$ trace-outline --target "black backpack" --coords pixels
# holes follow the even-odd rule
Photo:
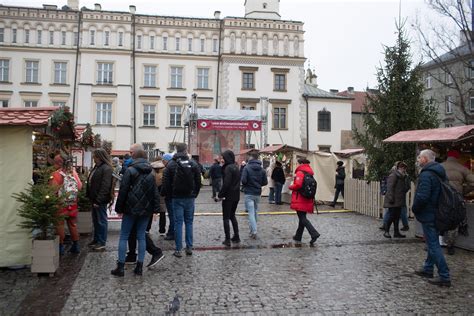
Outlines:
[[[175,173],[172,186],[173,194],[177,196],[191,196],[194,191],[194,185],[195,187],[194,178],[194,173],[193,169],[194,165],[192,163],[190,159],[183,160],[179,157],[176,161],[177,166],[176,167]]]
[[[302,186],[298,191],[299,194],[308,199],[314,199],[316,194],[317,187],[317,183],[313,176],[310,174],[304,171],[302,171],[304,174],[303,182]]]
[[[452,186],[450,185],[448,181],[443,181],[437,174],[433,172],[439,180],[440,184],[440,192],[438,204],[438,209],[436,213],[436,228],[442,233],[451,230],[455,229],[466,221],[466,207],[463,196]]]

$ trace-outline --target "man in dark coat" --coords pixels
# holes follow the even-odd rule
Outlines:
[[[345,168],[343,165],[343,161],[338,161],[337,164],[335,179],[335,186],[334,188],[336,189],[334,199],[330,206],[335,207],[336,204],[340,193],[344,198],[344,181],[346,176],[345,172]]]
[[[440,181],[446,181],[446,174],[445,170],[441,164],[435,162],[435,153],[428,149],[420,152],[417,160],[420,167],[422,167],[419,177],[413,204],[412,209],[418,221],[422,224],[424,236],[427,247],[427,258],[425,261],[423,269],[415,272],[418,275],[425,278],[429,278],[428,282],[436,285],[449,287],[451,286],[450,273],[442,250],[439,241],[439,232],[436,227],[435,223],[437,210],[439,206],[439,196],[441,192],[441,185]],[[438,269],[439,278],[432,280],[434,272],[434,264]]]
[[[275,204],[280,205],[282,205],[281,197],[283,185],[285,184],[286,179],[283,168],[282,167],[282,163],[279,161],[275,161],[275,166],[272,172],[271,177],[271,178],[274,182],[274,186]]]
[[[231,246],[231,241],[238,244],[240,241],[238,223],[235,215],[238,203],[240,199],[240,172],[238,167],[235,162],[235,156],[233,152],[228,150],[222,153],[222,157],[224,161],[223,170],[223,185],[218,195],[219,199],[222,199],[223,222],[224,226],[225,238],[223,244],[227,246]],[[232,240],[230,237],[229,219],[231,221],[234,233]]]
[[[222,176],[223,178],[222,172],[222,168],[218,159],[214,159],[214,163],[210,168],[209,172],[209,176],[211,180],[212,190],[212,197],[217,203],[217,195],[221,189],[222,183]]]

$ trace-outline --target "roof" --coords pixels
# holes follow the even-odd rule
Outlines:
[[[52,113],[58,109],[58,107],[47,107],[27,108],[21,107],[23,108],[0,108],[0,126],[44,126],[48,125],[48,120]]]
[[[250,149],[245,149],[240,151],[238,155],[244,155],[254,151],[257,152],[258,152],[258,149],[252,148],[248,148]]]
[[[309,84],[305,84],[304,87],[304,95],[306,95],[311,98],[318,98],[339,99],[348,100],[353,99],[353,98],[349,96],[340,96],[336,94],[323,90],[314,85]]]
[[[473,49],[474,44],[468,45],[467,43],[454,49],[442,55],[435,59],[423,64],[421,67],[424,69],[434,67],[432,66],[438,67],[440,63],[458,59],[464,56],[470,55],[473,53],[474,47]]]
[[[287,145],[271,145],[273,146],[268,146],[260,150],[259,153],[272,153],[286,151],[296,151],[305,152],[305,150]]]
[[[245,110],[223,109],[197,109],[198,119],[207,120],[223,120],[254,121],[261,121],[261,116],[259,112],[255,110]]]
[[[364,107],[366,103],[367,96],[367,92],[363,91],[356,91],[350,92],[348,90],[344,91],[341,91],[336,95],[349,97],[353,98],[353,100],[351,104],[352,106],[352,112],[355,113],[360,113],[364,112]]]
[[[383,141],[385,143],[402,143],[400,142],[408,143],[441,142],[445,142],[460,141],[465,139],[474,137],[474,125],[466,125],[464,126],[460,126],[448,128],[427,129],[423,130],[402,131],[395,134],[388,138]]]
[[[346,149],[333,152],[335,154],[339,156],[346,157],[357,154],[363,153],[366,150],[362,148],[356,148],[354,149]]]

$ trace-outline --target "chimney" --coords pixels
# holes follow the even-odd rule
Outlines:
[[[67,6],[73,10],[79,10],[79,0],[67,0]]]
[[[43,4],[43,9],[50,10],[57,10],[57,5],[55,5]]]
[[[214,18],[216,19],[220,19],[221,11],[215,11],[214,14]]]
[[[135,14],[136,10],[136,6],[134,5],[129,5],[129,10],[131,14]]]
[[[101,11],[101,5],[99,3],[95,3],[94,6],[94,10],[97,11]]]
[[[347,87],[347,91],[351,94],[355,93],[354,92],[354,87]]]
[[[330,89],[330,93],[335,94],[336,94],[340,91],[337,89]]]

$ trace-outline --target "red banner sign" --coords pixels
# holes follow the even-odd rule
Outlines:
[[[241,121],[237,120],[233,121],[223,120],[198,120],[198,129],[213,130],[254,130],[256,131],[261,130],[261,121]]]

